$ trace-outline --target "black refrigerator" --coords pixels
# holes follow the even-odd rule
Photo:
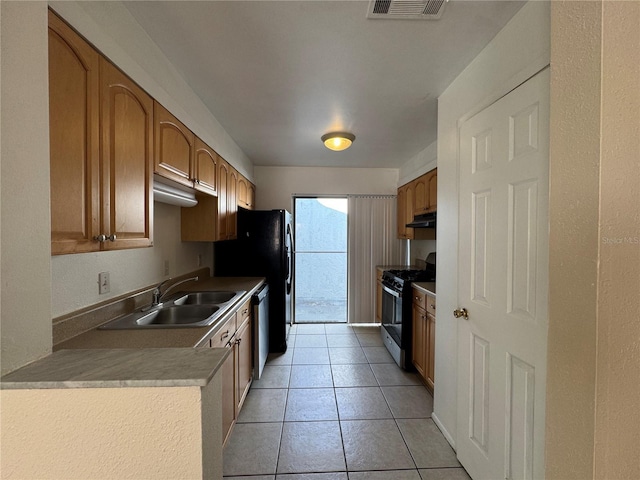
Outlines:
[[[292,320],[292,304],[291,299],[293,275],[293,237],[290,213],[285,210],[277,210],[263,211],[238,208],[237,221],[237,240],[229,240],[214,243],[214,272],[216,276],[255,276],[266,277],[269,288],[269,352],[284,352],[287,347],[287,340]]]

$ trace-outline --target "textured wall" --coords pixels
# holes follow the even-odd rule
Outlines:
[[[546,473],[548,479],[592,479],[593,455],[596,324],[598,233],[598,191],[600,135],[601,4],[597,2],[552,2],[551,42],[550,187],[550,250],[548,361],[547,388]]]
[[[201,255],[203,266],[212,267],[212,250],[211,243],[197,242],[181,242],[180,233],[180,207],[155,202],[154,207],[154,246],[150,248],[135,249],[57,256],[51,257],[52,281],[52,293],[51,316],[55,317],[158,282],[168,277],[173,277],[196,270],[198,266],[198,255]],[[98,273],[104,271],[110,272],[111,290],[109,294],[98,295]],[[169,261],[169,276],[164,275],[164,260]]]
[[[3,479],[151,479],[203,478],[201,392],[199,387],[159,387],[155,388],[110,388],[47,390],[3,390],[1,428],[2,444],[1,467]],[[219,452],[211,451],[212,456],[219,458]]]
[[[1,144],[1,255],[1,366],[3,374],[51,353],[51,326],[49,174],[47,26],[47,2],[0,2],[1,34]]]
[[[594,479],[636,479],[640,477],[640,281],[640,159],[640,2],[607,2],[603,3],[602,50],[602,135],[600,167],[600,218],[598,299],[595,440]]]

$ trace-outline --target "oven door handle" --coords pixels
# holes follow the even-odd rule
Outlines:
[[[393,290],[386,286],[387,285],[382,284],[382,289],[387,293],[397,298],[401,298],[401,294],[400,293]]]

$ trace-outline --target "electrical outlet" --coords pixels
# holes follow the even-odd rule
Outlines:
[[[169,260],[164,260],[164,275],[167,276],[170,274],[170,269]]]
[[[198,254],[197,257],[197,267],[202,267],[203,262],[202,255],[203,254]]]
[[[109,272],[100,272],[99,275],[98,281],[99,285],[99,294],[103,294],[111,292],[110,291],[110,276]]]

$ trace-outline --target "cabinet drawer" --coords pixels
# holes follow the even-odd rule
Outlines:
[[[236,315],[233,315],[215,334],[211,339],[211,348],[224,348],[235,333],[236,329]]]
[[[424,292],[414,287],[412,290],[413,294],[412,296],[412,300],[413,304],[420,307],[424,309],[426,309],[426,302],[425,298],[426,296]]]
[[[251,310],[251,300],[249,299],[240,307],[237,313],[237,326],[239,330],[245,322],[250,318]]]

